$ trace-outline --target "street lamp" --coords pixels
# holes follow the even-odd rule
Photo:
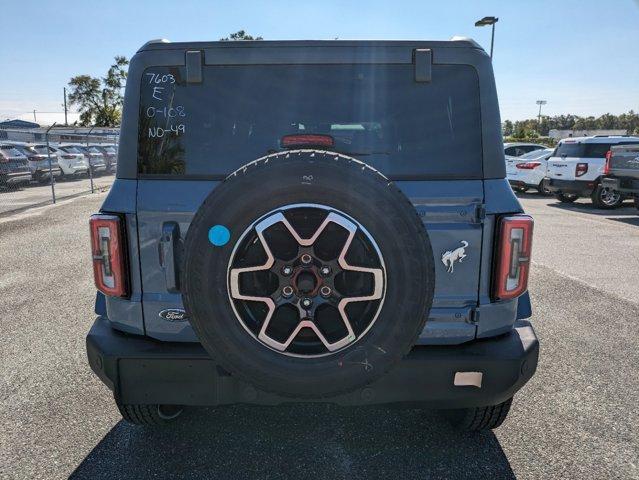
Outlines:
[[[498,17],[488,16],[481,19],[474,23],[476,27],[481,27],[491,25],[492,27],[491,41],[490,54],[491,59],[493,55],[494,35],[495,31],[495,24],[498,20]]]
[[[538,125],[540,125],[541,121],[541,111],[542,105],[548,104],[546,100],[538,100],[537,99],[536,104],[539,105],[538,121]]]

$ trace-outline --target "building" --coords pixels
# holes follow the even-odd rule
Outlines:
[[[600,135],[608,135],[613,136],[626,135],[628,130],[600,130],[596,129],[588,130],[564,130],[550,129],[548,136],[556,140],[560,140],[565,138],[576,137],[580,137]]]
[[[36,123],[22,120],[18,119],[11,120],[7,120],[0,123],[0,129],[29,129],[38,128],[41,126]]]

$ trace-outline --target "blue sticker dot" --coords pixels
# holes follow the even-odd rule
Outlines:
[[[224,226],[220,225],[215,225],[209,229],[208,236],[210,242],[215,246],[224,246],[230,239],[230,233],[229,229]]]

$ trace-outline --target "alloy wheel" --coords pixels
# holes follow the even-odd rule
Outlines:
[[[267,214],[250,225],[237,242],[232,253],[228,268],[228,287],[229,297],[238,321],[260,343],[280,354],[301,357],[315,357],[333,354],[355,343],[369,331],[376,320],[384,300],[386,284],[386,271],[380,250],[373,238],[363,226],[343,212],[323,205],[309,204],[297,204],[283,207]]]

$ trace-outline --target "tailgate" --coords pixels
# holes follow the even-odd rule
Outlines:
[[[610,160],[610,174],[614,176],[639,178],[639,145],[635,146],[612,148],[612,156]]]
[[[575,173],[576,165],[580,160],[579,158],[571,157],[567,157],[563,158],[559,157],[550,157],[548,161],[548,177],[563,180],[576,180]]]

